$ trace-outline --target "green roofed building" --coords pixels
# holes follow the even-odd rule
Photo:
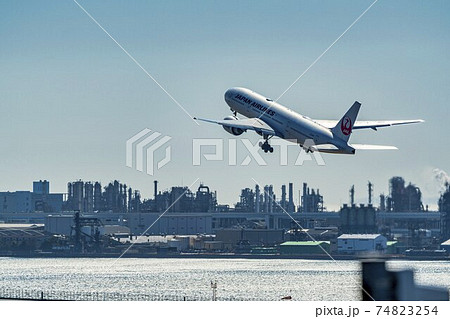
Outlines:
[[[398,243],[397,241],[387,241],[387,246],[386,253],[389,254],[399,254],[399,250]]]
[[[325,251],[329,253],[330,251],[330,241],[288,241],[280,244],[280,254],[285,255],[308,255],[315,254],[326,255]]]

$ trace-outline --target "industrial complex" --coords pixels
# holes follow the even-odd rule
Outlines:
[[[381,195],[378,207],[373,204],[373,184],[368,182],[368,202],[356,204],[354,200],[355,189],[352,185],[349,192],[349,201],[336,212],[327,211],[320,190],[309,187],[307,183],[300,184],[301,195],[297,206],[294,202],[294,183],[283,184],[279,193],[270,185],[242,189],[237,203],[230,205],[218,204],[217,193],[202,183],[195,191],[183,186],[176,186],[160,191],[156,180],[153,185],[154,190],[153,197],[148,199],[141,198],[140,192],[116,180],[103,187],[100,182],[80,181],[68,182],[67,193],[50,193],[50,184],[47,180],[33,181],[33,191],[0,192],[0,254],[5,255],[54,256],[75,255],[92,256],[126,254],[132,256],[200,255],[297,256],[311,257],[329,255],[350,257],[372,252],[411,258],[447,258],[450,247],[450,187],[448,183],[438,202],[439,211],[430,211],[422,203],[420,188],[399,177],[389,179],[389,195]]]

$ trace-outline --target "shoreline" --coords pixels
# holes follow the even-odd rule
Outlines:
[[[46,258],[81,258],[85,259],[92,258],[159,258],[168,259],[172,258],[189,259],[283,259],[318,260],[359,260],[373,258],[391,260],[424,261],[450,261],[450,257],[436,256],[415,256],[393,255],[379,255],[375,256],[365,255],[331,255],[332,259],[327,255],[279,255],[275,254],[271,255],[259,254],[245,254],[223,253],[210,254],[198,253],[161,254],[144,254],[128,253],[121,256],[121,254],[107,254],[103,253],[95,254],[65,254],[43,253],[20,253],[10,254],[0,253],[0,258],[27,258],[31,259]]]

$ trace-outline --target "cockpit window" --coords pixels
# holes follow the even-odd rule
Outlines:
[[[273,100],[268,98],[266,98],[266,101],[273,102]]]

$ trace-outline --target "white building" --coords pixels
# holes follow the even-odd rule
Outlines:
[[[387,238],[379,234],[344,234],[338,237],[338,252],[345,253],[353,253],[375,251],[385,251],[387,247]]]

